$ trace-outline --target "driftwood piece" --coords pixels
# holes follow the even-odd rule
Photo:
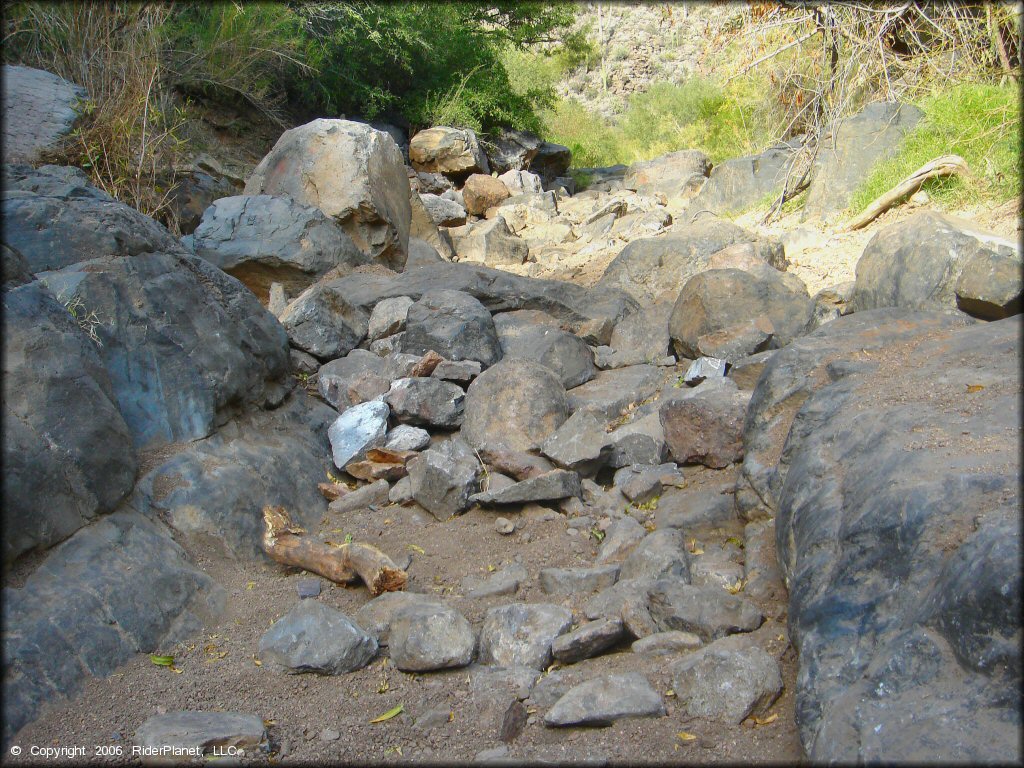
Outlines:
[[[364,543],[352,542],[337,546],[318,541],[311,536],[305,535],[305,530],[293,524],[287,511],[282,507],[266,506],[263,511],[265,529],[262,543],[264,551],[274,560],[283,564],[299,567],[322,576],[336,583],[348,583],[361,578],[374,596],[389,591],[399,591],[405,588],[408,576],[385,554],[373,546]]]
[[[916,192],[928,178],[951,175],[957,173],[969,173],[965,159],[957,155],[945,155],[928,162],[898,184],[877,198],[865,208],[863,212],[843,226],[843,230],[850,231],[858,229],[866,225],[905,197]]]

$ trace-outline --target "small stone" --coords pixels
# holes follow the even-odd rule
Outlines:
[[[321,579],[300,579],[295,586],[300,599],[314,598],[320,595],[321,591]]]
[[[471,502],[483,505],[519,504],[526,502],[554,500],[581,495],[579,474],[567,470],[557,469],[519,482],[504,488],[482,492],[471,497]]]
[[[589,680],[572,688],[553,705],[544,716],[544,723],[549,726],[594,725],[606,725],[624,717],[662,716],[666,713],[661,698],[642,674],[635,673],[613,674]]]
[[[572,663],[595,656],[615,645],[624,635],[623,621],[615,618],[608,618],[589,622],[570,632],[557,637],[552,645],[552,654],[555,659],[564,663]]]
[[[461,361],[441,361],[433,370],[431,376],[463,385],[467,385],[481,373],[481,364],[474,360],[463,360]]]
[[[710,378],[724,377],[726,369],[726,361],[721,359],[708,357],[700,357],[692,362],[683,376],[683,382],[690,386],[695,386]]]
[[[632,653],[644,653],[653,655],[692,651],[702,647],[702,640],[693,633],[681,631],[665,631],[645,636],[633,642],[631,646]]]
[[[430,446],[431,438],[430,433],[421,428],[405,424],[399,424],[388,432],[383,447],[388,450],[395,451],[422,451]]]
[[[459,386],[442,380],[429,377],[408,377],[395,380],[383,400],[391,409],[392,415],[401,422],[449,429],[458,427],[462,423],[464,407],[465,393]]]
[[[320,740],[325,742],[336,741],[340,738],[340,732],[331,728],[324,728],[319,735]]]
[[[647,535],[647,531],[641,524],[631,517],[625,517],[614,522],[608,527],[605,538],[602,542],[596,562],[601,564],[623,559],[630,549]]]
[[[496,596],[513,594],[519,589],[520,585],[528,579],[528,573],[523,565],[515,563],[493,573],[488,579],[481,581],[473,577],[468,577],[463,580],[463,588],[467,590],[467,597],[476,599]]]
[[[183,749],[198,749],[205,754],[216,747],[223,749],[230,747],[245,751],[254,751],[265,743],[267,734],[262,719],[258,716],[232,712],[179,711],[154,715],[145,721],[136,731],[134,741],[139,746],[148,748],[175,747]]]
[[[390,487],[387,479],[381,479],[347,494],[331,502],[328,508],[333,514],[344,514],[359,509],[363,509],[387,503],[390,495]]]
[[[714,643],[682,659],[673,668],[673,686],[680,704],[690,717],[700,717],[719,720],[736,726],[751,715],[764,715],[782,691],[782,679],[776,659],[759,647],[752,647],[742,650],[723,648]]]
[[[474,757],[474,762],[487,762],[501,760],[508,757],[509,752],[507,746],[503,744],[498,746],[480,751]]]
[[[371,342],[400,332],[405,328],[407,312],[414,302],[410,297],[401,296],[382,300],[375,305],[370,315],[368,326],[368,337]]]
[[[511,521],[504,517],[499,517],[495,519],[495,529],[499,534],[508,535],[514,532],[515,526]]]

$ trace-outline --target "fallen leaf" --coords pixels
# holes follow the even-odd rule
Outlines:
[[[421,554],[425,554],[425,550],[421,547],[414,544],[410,544],[406,547],[411,550]]]
[[[976,384],[974,385],[967,385],[967,393],[975,393],[983,390],[985,386]]]
[[[496,571],[496,567],[492,564],[488,564],[487,566],[487,570],[488,572],[492,572]]]
[[[683,743],[695,741],[698,737],[694,734],[683,731],[676,733],[677,738],[679,738]]]
[[[350,544],[353,540],[353,535],[350,533],[345,535],[345,544]]]
[[[265,727],[271,727],[277,724],[276,720],[271,719],[267,719],[263,721],[263,723]]]
[[[256,582],[252,581],[248,581],[245,589],[250,590],[256,587]]]
[[[150,658],[152,664],[160,666],[173,667],[174,661],[174,656],[151,655]]]
[[[675,691],[673,689],[669,689],[665,691],[665,696],[668,697],[675,697],[676,695]]]
[[[257,667],[261,667],[262,665],[262,661],[256,658],[255,654],[252,654],[252,659],[254,663]]]
[[[450,711],[448,718],[448,722],[453,722],[455,718],[455,714],[454,711]]]
[[[754,720],[757,725],[766,725],[776,721],[778,718],[778,713],[774,713],[765,718],[754,717]]]
[[[171,666],[170,669],[173,672],[177,674],[182,674],[183,670],[180,669],[174,666]]]
[[[384,722],[393,718],[404,711],[404,704],[400,704],[379,716],[369,721],[372,724]]]
[[[744,578],[739,578],[735,584],[729,585],[725,587],[727,591],[731,594],[738,594],[744,587],[746,582]]]

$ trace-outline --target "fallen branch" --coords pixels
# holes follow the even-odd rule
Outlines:
[[[274,560],[283,564],[298,567],[324,577],[336,583],[347,583],[360,579],[366,584],[372,595],[376,596],[384,592],[404,590],[408,576],[385,554],[371,545],[351,542],[336,546],[318,541],[310,536],[304,536],[305,530],[293,524],[287,511],[282,507],[266,506],[263,511],[265,530],[262,543],[264,551]]]
[[[844,225],[843,231],[852,231],[865,226],[902,199],[916,192],[927,179],[936,177],[969,172],[968,166],[962,157],[955,155],[947,155],[935,159],[927,163],[901,182],[877,198],[866,207],[862,213]]]

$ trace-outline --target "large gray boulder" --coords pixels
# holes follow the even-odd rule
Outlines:
[[[479,638],[479,663],[505,667],[524,666],[539,670],[545,669],[551,663],[552,655],[551,647],[555,638],[569,630],[572,624],[572,613],[565,607],[544,603],[502,605],[489,609],[485,615]]]
[[[3,561],[7,563],[33,547],[46,548],[66,538],[98,515],[111,511],[133,487],[137,463],[131,432],[120,413],[110,377],[100,356],[100,347],[90,339],[68,310],[36,281],[3,292],[4,339],[3,352],[3,518],[4,528]]]
[[[81,530],[53,550],[20,588],[5,587],[3,591],[4,614],[3,741],[7,743],[18,729],[36,718],[46,701],[75,695],[90,676],[105,677],[138,654],[169,648],[222,617],[228,596],[224,589],[190,563],[185,552],[161,525],[133,512],[116,512]]]
[[[655,238],[643,238],[629,243],[606,268],[598,284],[603,287],[621,289],[640,301],[648,302],[653,300],[673,301],[686,282],[693,276],[707,269],[709,257],[727,247],[739,243],[753,243],[756,255],[768,263],[781,266],[783,254],[781,243],[764,239],[730,222],[706,217],[694,223],[674,227],[670,234]]]
[[[463,178],[472,173],[490,173],[488,162],[474,132],[469,129],[462,129],[443,126],[435,126],[416,133],[410,140],[409,151],[410,163],[415,170],[422,173],[438,173],[455,178]]]
[[[673,666],[673,688],[680,704],[690,717],[701,717],[738,725],[748,717],[766,715],[769,708],[779,696],[783,685],[778,663],[772,656],[760,647],[737,649],[719,647],[721,643],[713,644],[690,654]]]
[[[692,197],[702,186],[711,170],[712,164],[706,154],[699,150],[681,150],[660,156],[651,160],[633,163],[626,171],[623,180],[623,187],[648,196],[653,196],[660,193],[669,199]]]
[[[398,669],[409,672],[419,672],[467,666],[471,661],[476,647],[476,636],[470,624],[462,614],[450,607],[418,603],[399,610],[389,622],[389,635],[390,657]]]
[[[857,264],[853,303],[855,311],[891,306],[925,309],[958,308],[982,319],[1000,319],[1020,312],[1024,287],[1022,255],[1018,244],[981,229],[970,222],[932,211],[924,211],[883,229],[874,235]]]
[[[781,452],[776,527],[779,560],[790,594],[789,628],[799,653],[796,718],[804,748],[812,761],[1004,762],[1020,760],[1021,601],[1020,375],[1021,327],[1015,318],[963,327],[922,322],[902,339],[890,339],[881,355],[864,355],[855,345],[829,367],[833,375],[803,399]],[[807,366],[798,374],[805,379],[814,372]]]
[[[358,248],[373,260],[395,269],[403,269],[407,255],[411,216],[409,185],[401,152],[390,135],[361,123],[336,119],[319,119],[284,132],[275,145],[254,170],[245,187],[245,195],[264,194],[286,196],[306,205],[318,208],[341,224]]]
[[[285,197],[266,195],[237,195],[216,200],[205,212],[198,227],[185,241],[197,254],[240,280],[262,299],[267,297],[271,281],[281,283],[291,295],[297,295],[330,269],[341,267],[348,269],[367,262],[367,258],[355,245],[347,233],[321,210]]]
[[[41,153],[56,146],[72,129],[80,113],[78,104],[88,96],[85,89],[45,70],[4,64],[2,70],[2,98],[3,148],[2,163],[30,163],[38,161]]]
[[[519,171],[529,167],[531,162],[539,150],[542,143],[540,138],[531,132],[511,129],[503,129],[495,136],[490,141],[487,154],[491,169],[500,174]]]
[[[243,753],[247,750],[254,752],[262,746],[266,747],[267,735],[263,719],[256,715],[248,715],[236,712],[212,711],[181,711],[155,714],[140,725],[134,736],[134,743],[146,749],[159,750],[170,747],[185,750],[197,750],[204,755],[209,753],[226,754],[233,749]]]
[[[531,323],[515,323],[506,321],[495,323],[504,357],[532,360],[548,368],[557,376],[564,387],[568,389],[581,385],[592,379],[597,373],[591,348],[579,337],[555,327]],[[497,317],[507,317],[510,313],[506,313]]]
[[[870,174],[875,164],[895,154],[904,136],[913,130],[923,115],[915,106],[894,102],[875,102],[868,105],[856,115],[839,121],[819,139],[812,177],[804,207],[804,219],[830,222],[844,212],[858,187]]]
[[[765,265],[758,273],[735,269],[712,269],[695,276],[686,283],[675,302],[669,321],[669,333],[678,356],[694,359],[715,351],[714,357],[739,359],[762,349],[757,347],[775,348],[784,346],[804,332],[815,306],[801,280]],[[752,329],[754,336],[749,343],[735,335],[748,335]],[[770,335],[757,325],[758,320],[771,331]]]
[[[476,360],[485,368],[494,364],[501,358],[501,349],[490,313],[477,299],[467,293],[443,289],[426,292],[409,307],[406,317],[406,330],[402,340],[402,351],[409,354],[422,355],[431,350],[450,361]]]
[[[108,371],[116,403],[138,449],[205,437],[244,407],[278,403],[287,390],[284,385],[289,366],[286,335],[278,322],[240,282],[198,257],[168,253],[145,253],[132,256],[111,256],[78,263],[40,278],[54,296],[80,300],[83,313],[95,313],[99,356]]]
[[[481,467],[471,448],[459,437],[454,437],[408,460],[408,467],[411,497],[437,519],[443,521],[468,509],[472,495],[479,490],[479,476]]]
[[[184,254],[185,250],[163,225],[90,185],[82,173],[54,166],[33,169],[23,166],[6,166],[3,178],[2,212],[4,221],[3,239],[5,243],[19,251],[26,259],[32,272],[61,269],[77,263],[103,257],[118,256],[134,257],[149,252]]]
[[[292,346],[312,355],[320,360],[331,360],[348,354],[366,337],[369,321],[369,313],[361,307],[354,305],[338,293],[324,290],[324,282],[318,282],[309,287],[287,306],[279,318]]]
[[[781,193],[797,155],[797,146],[782,144],[769,148],[759,154],[725,161],[712,169],[706,182],[691,202],[687,210],[687,219],[706,211],[721,215],[740,212],[757,204],[767,196]]]
[[[564,387],[549,369],[535,362],[519,359],[510,359],[493,366],[476,378],[467,390],[462,435],[477,450],[494,450],[529,451],[537,449],[569,417],[569,405]]]

